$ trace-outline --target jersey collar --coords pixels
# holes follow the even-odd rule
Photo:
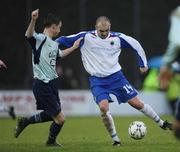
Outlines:
[[[95,30],[95,35],[99,38],[103,40],[108,39],[110,36],[110,34],[111,36],[110,31],[108,35],[105,39],[102,39],[102,38],[98,36],[97,30]]]

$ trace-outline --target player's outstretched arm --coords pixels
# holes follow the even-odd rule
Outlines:
[[[25,37],[26,36],[28,38],[32,37],[35,30],[35,24],[37,19],[39,15],[39,9],[37,9],[33,11],[31,15],[31,20],[29,25],[26,31]]]
[[[140,69],[141,74],[142,73],[145,73],[148,69],[146,55],[144,51],[144,50],[139,42],[135,39],[131,37],[124,34],[121,34],[120,36],[121,44],[121,48],[128,48],[132,49],[135,53],[137,58]]]
[[[7,67],[5,63],[1,60],[0,61],[0,68],[3,67],[7,69]]]
[[[64,57],[68,55],[78,48],[82,39],[84,38],[82,37],[78,39],[74,42],[73,46],[64,50],[60,50],[59,53],[61,57]]]

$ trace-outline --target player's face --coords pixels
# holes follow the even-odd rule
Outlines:
[[[96,27],[97,33],[100,38],[105,39],[108,35],[110,31],[110,28],[111,26],[109,22],[100,22],[98,23],[97,23]]]
[[[58,25],[53,24],[55,25],[52,25],[53,33],[53,37],[55,37],[60,33],[62,25],[62,21],[61,23],[60,21]]]

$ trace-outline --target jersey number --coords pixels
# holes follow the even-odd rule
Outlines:
[[[126,85],[128,84],[124,85],[123,87],[125,90],[128,95],[132,90],[133,92],[133,89],[131,85]]]

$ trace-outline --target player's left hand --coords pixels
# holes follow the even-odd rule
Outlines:
[[[37,9],[33,11],[31,15],[33,20],[37,20],[37,19],[39,15],[39,9]]]
[[[83,38],[84,37],[81,37],[75,41],[73,45],[74,48],[77,49],[79,47],[80,43]]]
[[[148,71],[148,67],[140,67],[140,71],[142,75],[143,74],[147,72]]]
[[[0,61],[0,68],[3,67],[7,69],[7,67],[5,63],[1,60]]]

